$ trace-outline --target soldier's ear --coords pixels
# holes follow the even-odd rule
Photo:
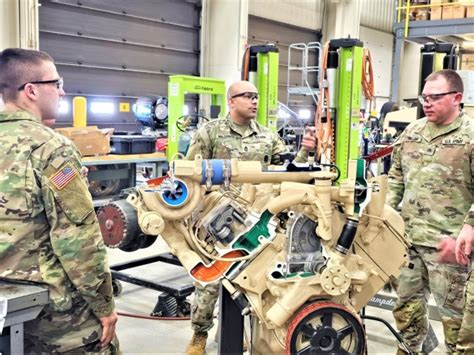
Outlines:
[[[25,94],[29,99],[36,100],[38,93],[37,89],[31,84],[27,84],[24,89]]]

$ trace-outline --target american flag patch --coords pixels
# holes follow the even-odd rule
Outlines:
[[[53,184],[58,190],[61,190],[71,182],[77,175],[76,170],[73,168],[68,164],[66,166],[54,174],[50,179],[50,180]]]

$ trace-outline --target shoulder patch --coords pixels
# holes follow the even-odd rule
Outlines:
[[[78,176],[78,174],[76,170],[72,167],[70,163],[67,163],[65,166],[51,176],[49,179],[54,186],[57,188],[55,189],[61,190],[65,187]]]

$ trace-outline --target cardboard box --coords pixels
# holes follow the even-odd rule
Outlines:
[[[440,7],[436,7],[431,9],[430,18],[432,20],[438,20],[442,19],[442,8]]]
[[[464,62],[473,62],[474,64],[474,54],[470,53],[462,53],[461,56],[461,60]]]
[[[466,18],[469,18],[474,17],[474,6],[467,6],[466,9]]]
[[[465,61],[461,62],[460,69],[463,70],[467,70],[474,71],[474,62],[471,61],[471,62],[468,61],[464,62]]]
[[[449,0],[431,0],[430,3],[431,4],[435,5],[437,4],[448,3],[451,1]]]
[[[452,9],[453,13],[452,18],[465,18],[466,14],[466,6],[462,5],[455,5],[451,6],[453,10]]]
[[[453,6],[444,6],[442,12],[442,19],[452,19],[454,15],[454,11]]]
[[[79,128],[70,127],[64,128],[57,128],[56,131],[70,139],[76,146],[82,155],[84,156],[107,155],[110,151],[110,137],[113,132],[113,129],[107,129],[99,130],[97,126],[87,126],[89,127]]]

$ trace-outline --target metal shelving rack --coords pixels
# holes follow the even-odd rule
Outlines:
[[[404,40],[407,40],[419,43],[433,42],[432,36],[443,36],[467,34],[474,33],[474,18],[462,18],[460,19],[453,19],[424,21],[409,21],[407,34],[405,37],[406,27],[405,22],[394,22],[394,35],[395,35],[391,85],[391,101],[398,102],[399,98],[398,93],[400,77],[400,66]]]

